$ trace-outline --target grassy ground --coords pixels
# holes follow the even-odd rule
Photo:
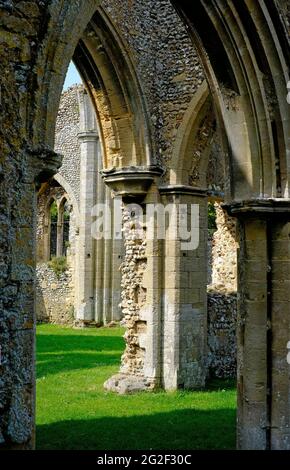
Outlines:
[[[103,391],[103,382],[118,370],[119,361],[123,350],[122,329],[75,330],[51,325],[42,325],[37,327],[37,449],[78,449],[104,450],[141,449],[230,449],[235,447],[236,391],[230,382],[214,382],[205,392],[151,393],[144,393],[132,396],[120,396]]]

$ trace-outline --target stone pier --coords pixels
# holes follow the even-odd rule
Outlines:
[[[207,304],[206,285],[207,263],[207,198],[205,192],[184,186],[165,186],[158,188],[158,176],[149,170],[141,170],[122,174],[122,191],[120,191],[120,175],[107,177],[106,182],[114,188],[116,194],[122,193],[124,203],[123,222],[123,230],[125,234],[125,256],[122,266],[122,309],[127,329],[125,336],[126,348],[122,361],[120,373],[107,381],[105,388],[123,393],[127,393],[138,390],[146,390],[162,386],[167,390],[175,390],[179,388],[196,389],[204,387],[207,373],[206,355],[207,333]],[[182,220],[186,222],[186,229],[193,230],[191,245],[179,235]],[[146,220],[146,225],[139,228],[131,213],[135,213],[142,208],[142,215]],[[143,173],[152,180],[149,191],[145,194],[144,182],[141,178]],[[185,208],[185,213],[181,212],[181,207]],[[169,226],[165,220],[169,216]]]
[[[239,272],[238,281],[239,294],[238,311],[238,447],[249,449],[290,449],[289,400],[290,369],[287,360],[287,346],[290,336],[290,301],[289,292],[290,266],[289,262],[290,244],[290,203],[286,201],[271,199],[266,201],[260,200],[235,204],[229,207],[231,215],[237,216],[239,221],[239,249],[238,268]]]

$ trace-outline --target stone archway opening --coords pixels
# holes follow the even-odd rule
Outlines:
[[[62,130],[57,120],[55,146],[56,152],[65,153],[64,164],[55,178],[65,190],[73,206],[75,234],[73,238],[74,244],[74,256],[70,256],[70,261],[73,265],[74,298],[74,326],[85,327],[109,324],[121,318],[120,304],[121,290],[121,281],[119,269],[123,256],[122,241],[108,238],[95,239],[92,235],[93,218],[92,213],[95,204],[106,205],[108,210],[107,219],[113,219],[113,203],[111,192],[119,193],[114,184],[127,178],[127,171],[129,166],[142,168],[141,174],[150,184],[153,179],[147,167],[151,145],[146,123],[146,112],[141,94],[132,71],[132,65],[128,59],[123,57],[122,45],[103,11],[98,11],[88,24],[74,52],[73,58],[85,84],[76,91],[77,103],[72,103],[71,116],[66,116],[65,105],[60,111],[60,119],[65,123]],[[74,138],[70,142],[70,125],[76,126],[76,120],[78,125]],[[103,178],[112,180],[112,190],[104,185]],[[68,174],[66,167],[70,159],[69,165],[73,178]],[[77,107],[79,116],[75,119],[74,112]],[[63,236],[63,219],[60,229]],[[46,184],[42,182],[41,193]],[[66,141],[70,147],[70,151],[66,147]],[[121,174],[124,167],[125,173]]]
[[[68,201],[67,201],[65,197],[62,202],[62,205],[60,209],[62,210],[62,215],[61,219],[62,229],[61,245],[59,250],[59,254],[62,256],[66,257],[70,246],[70,206]]]
[[[227,212],[223,208],[221,200],[212,199],[209,204],[208,257],[208,265],[209,269],[208,276],[207,297],[208,319],[208,359],[209,377],[236,379],[237,367],[237,347],[236,340],[237,318],[237,243],[236,220],[228,216]]]
[[[38,193],[37,202],[36,247],[37,254],[36,259],[36,318],[38,323],[56,323],[63,324],[72,322],[75,293],[75,265],[73,255],[75,248],[75,214],[73,205],[70,203],[69,196],[61,185],[53,178],[46,183],[43,183]]]
[[[55,200],[53,200],[49,207],[49,239],[50,243],[49,250],[49,258],[52,259],[52,258],[57,256],[58,246],[57,248],[58,232],[57,234],[58,228],[58,209],[57,204]]]

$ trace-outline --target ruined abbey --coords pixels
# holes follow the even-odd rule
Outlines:
[[[0,352],[0,446],[5,449],[34,449],[35,442],[35,322],[63,323],[82,329],[121,323],[126,329],[124,350],[118,374],[106,380],[105,389],[121,394],[156,390],[202,390],[209,376],[238,378],[237,449],[290,450],[290,366],[287,359],[290,332],[290,52],[289,48],[290,4],[288,0],[48,0],[0,0],[1,117],[0,122]],[[74,61],[84,83],[61,93],[69,62]],[[215,229],[209,227],[209,206],[215,213]]]
[[[96,204],[113,209],[111,192],[105,185],[101,176],[102,160],[94,109],[91,100],[83,87],[79,85],[73,87],[62,94],[56,127],[55,150],[63,156],[62,165],[56,175],[46,182],[42,184],[38,192],[37,238],[36,249],[37,253],[36,282],[36,321],[72,325],[78,327],[89,327],[105,325],[113,325],[122,320],[124,311],[121,307],[121,272],[124,259],[124,248],[121,240],[107,239],[93,240],[91,208]],[[208,372],[217,377],[234,377],[236,373],[236,343],[235,338],[237,303],[237,271],[236,220],[228,216],[221,206],[223,179],[223,171],[219,168],[219,182],[215,175],[215,182],[220,184],[220,193],[210,197],[215,203],[215,230],[209,228],[208,239],[208,270],[207,274],[208,322]],[[58,273],[51,263],[52,259],[66,257],[64,268]],[[136,288],[145,295],[145,290],[141,282]],[[93,145],[93,150],[85,144],[87,137]],[[87,187],[94,197],[87,199],[86,195]],[[94,170],[89,178],[88,169],[93,165]],[[217,170],[218,160],[214,166]]]

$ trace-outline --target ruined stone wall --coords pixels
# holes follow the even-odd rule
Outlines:
[[[220,288],[229,292],[233,291],[237,292],[237,254],[236,231],[236,219],[229,217],[226,211],[222,208],[220,204],[216,202],[215,205],[217,230],[214,232],[212,240],[212,285],[216,286],[217,291]]]
[[[46,232],[47,205],[52,197],[59,201],[65,194],[70,203],[70,197],[74,196],[74,200],[79,203],[80,181],[80,146],[78,136],[80,129],[80,115],[78,97],[78,91],[83,89],[83,85],[76,85],[62,93],[56,124],[55,139],[55,151],[63,156],[62,165],[58,172],[68,185],[71,194],[66,194],[65,190],[53,180],[47,186],[38,198],[37,217],[37,258],[38,262],[36,272],[36,317],[38,322],[65,323],[72,323],[74,312],[75,267],[76,233],[77,222],[75,218],[77,207],[70,217],[69,249],[70,255],[68,259],[69,269],[58,278],[47,262],[43,263],[45,256],[45,245],[47,241]]]
[[[193,47],[186,29],[173,7],[168,0],[103,0],[101,4],[122,36],[126,49],[130,51],[130,57],[135,67],[146,102],[152,133],[153,149],[154,153],[153,158],[165,166],[169,164],[172,158],[174,141],[185,112],[192,97],[204,80],[203,70],[196,52]]]
[[[208,364],[210,376],[221,378],[236,378],[237,362],[236,328],[237,326],[237,293],[219,292],[209,287],[208,290]]]
[[[69,268],[58,276],[50,266],[46,263],[41,263],[37,265],[36,272],[36,309],[37,321],[41,323],[47,322],[59,324],[72,324],[74,320],[74,294],[73,273],[71,268]]]
[[[120,323],[127,328],[124,337],[126,344],[124,354],[122,355],[120,373],[107,380],[104,385],[106,390],[114,390],[121,394],[130,393],[140,390],[148,390],[155,385],[148,379],[147,381],[144,373],[145,365],[145,358],[146,350],[143,341],[148,329],[147,321],[141,318],[141,311],[146,302],[147,296],[147,290],[144,284],[144,276],[147,266],[147,259],[146,250],[147,246],[146,237],[146,231],[144,228],[133,215],[134,210],[131,205],[123,204],[122,213],[123,236],[125,249],[122,263],[120,267],[122,277],[121,282],[122,291],[121,296],[121,307],[124,316]]]
[[[130,208],[124,206],[123,211],[123,232],[125,248],[125,253],[123,261],[121,265],[122,280],[121,285],[122,289],[121,300],[121,305],[124,318],[122,322],[126,327],[126,332],[124,337],[126,342],[126,349],[122,357],[121,373],[128,374],[134,374],[142,376],[144,373],[144,361],[145,351],[140,343],[140,336],[146,332],[146,323],[141,321],[139,314],[140,310],[146,301],[146,289],[142,286],[143,276],[146,269],[147,262],[146,255],[146,244],[145,233],[142,229],[135,226],[134,221],[131,216]]]
[[[36,231],[37,239],[37,255],[36,278],[36,299],[35,303],[36,309],[36,320],[39,322],[47,322],[63,324],[72,322],[74,311],[75,285],[75,260],[77,240],[76,229],[76,222],[73,210],[70,212],[69,231],[69,245],[67,249],[67,263],[68,269],[58,277],[49,265],[49,244],[48,233],[49,227],[47,224],[48,212],[48,205],[52,198],[59,203],[65,196],[68,202],[70,202],[69,197],[61,186],[55,186],[56,182],[52,180],[38,197],[37,214],[37,227]]]
[[[218,377],[236,377],[236,372],[237,355],[236,348],[237,306],[237,256],[236,233],[236,220],[228,216],[222,207],[221,203],[215,202],[216,220],[217,230],[209,236],[208,245],[208,358],[209,374]]]
[[[80,184],[80,145],[78,137],[78,133],[80,132],[80,114],[78,98],[78,91],[83,89],[83,85],[77,85],[70,88],[62,93],[56,124],[55,137],[55,151],[59,153],[63,156],[61,169],[59,169],[59,173],[66,181],[69,185],[77,201],[79,202]]]

